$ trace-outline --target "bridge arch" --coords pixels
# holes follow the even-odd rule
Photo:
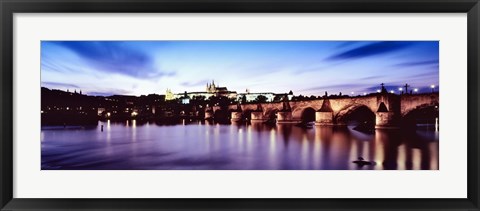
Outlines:
[[[304,114],[305,109],[310,108],[315,110],[316,112],[321,106],[321,101],[319,104],[319,101],[307,101],[305,102],[295,102],[291,103],[292,117],[297,120],[301,120],[302,118],[303,112]]]
[[[226,109],[215,109],[213,115],[214,115],[214,119],[218,121],[219,120],[225,120],[230,118],[230,111]]]
[[[334,120],[337,124],[346,124],[350,122],[366,123],[373,124],[375,123],[375,113],[369,106],[362,104],[354,104],[347,106],[342,109],[335,115]]]
[[[251,109],[245,109],[244,111],[243,109],[243,113],[242,116],[243,114],[243,119],[249,121],[251,120],[251,113],[255,110]]]
[[[301,121],[304,122],[311,122],[315,121],[315,116],[316,110],[314,108],[310,107],[307,107],[303,109],[301,113]]]
[[[434,103],[429,103],[427,104],[423,104],[419,105],[414,108],[410,109],[403,114],[401,123],[403,128],[404,127],[409,128],[414,128],[419,124],[434,125],[437,123],[439,116],[439,108],[438,104]]]
[[[438,93],[434,93],[430,94],[426,94],[410,95],[405,95],[401,97],[400,108],[401,106],[400,113],[401,117],[402,117],[406,116],[409,112],[420,108],[431,106],[438,106],[439,104],[439,98]]]
[[[276,120],[278,111],[280,110],[276,108],[272,108],[274,109],[270,109],[266,111],[265,111],[264,115],[266,119],[267,118],[269,120]]]
[[[436,101],[432,101],[432,102],[420,104],[414,107],[407,109],[403,111],[402,110],[401,116],[404,117],[408,115],[411,115],[411,113],[417,110],[419,110],[427,108],[433,108],[437,107],[438,110],[439,103]]]

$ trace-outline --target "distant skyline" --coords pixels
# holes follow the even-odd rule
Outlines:
[[[398,89],[407,83],[413,88],[418,88],[420,92],[431,92],[430,85],[435,85],[438,92],[439,80],[439,41],[41,41],[41,85],[48,88],[66,90],[77,90],[89,95],[133,95],[164,94],[168,88],[176,93],[200,91],[205,91],[206,85],[214,80],[216,85],[225,86],[231,91],[244,92],[247,88],[252,92],[264,92],[285,93],[291,90],[297,95],[322,95],[326,90],[331,94],[359,94],[375,92],[380,88],[380,83],[385,83],[388,91],[393,90],[398,93]]]

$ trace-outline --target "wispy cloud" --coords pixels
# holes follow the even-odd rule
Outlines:
[[[87,92],[88,95],[99,96],[104,96],[121,95],[128,95],[130,92],[126,90],[120,89],[111,89],[109,90],[101,91]]]
[[[412,45],[412,42],[390,41],[383,41],[381,42],[377,42],[358,47],[345,51],[333,55],[327,58],[327,60],[343,60],[356,59],[390,53],[401,50],[408,47]]]
[[[416,78],[429,77],[434,78],[438,80],[439,74],[438,70],[433,70],[435,71],[431,71],[422,73],[415,74],[410,76],[407,76],[407,80],[408,78],[412,79]]]
[[[203,80],[191,82],[182,82],[181,85],[188,87],[193,87],[198,86],[205,85],[210,81],[205,79]]]
[[[43,87],[54,88],[80,88],[79,86],[72,84],[66,83],[50,82],[43,82],[41,83]]]
[[[319,92],[329,91],[328,92],[336,91],[334,92],[338,91],[342,92],[342,91],[346,94],[351,91],[365,88],[366,85],[362,83],[358,83],[354,84],[339,84],[323,86],[319,86],[311,87],[306,89],[300,90],[298,91],[305,92],[305,91],[312,92],[310,91]]]
[[[101,71],[109,73],[117,73],[126,75],[137,78],[157,78],[165,76],[170,76],[176,74],[172,72],[161,71],[156,68],[152,57],[148,54],[133,48],[129,48],[126,44],[126,42],[112,41],[60,41],[58,42],[54,42],[55,44],[71,50],[84,60],[90,66]]]
[[[363,43],[365,41],[343,41],[345,42],[341,42],[337,47],[337,48],[341,49],[339,48],[344,48],[356,45]]]
[[[365,80],[371,80],[380,79],[386,77],[383,75],[377,75],[373,76],[369,76],[357,79],[360,81]]]
[[[54,61],[49,57],[42,55],[41,66],[41,70],[48,71],[52,71],[61,73],[72,72],[77,72],[80,70],[73,68],[73,65],[64,64],[64,63],[58,61]]]
[[[416,66],[433,65],[438,65],[439,63],[438,59],[436,60],[419,61],[411,62],[407,62],[395,64],[394,66],[399,67],[411,67]]]

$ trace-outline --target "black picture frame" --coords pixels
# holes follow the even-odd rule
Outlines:
[[[86,210],[117,210],[121,209],[142,210],[279,210],[333,210],[366,210],[379,209],[412,210],[426,209],[433,210],[479,210],[479,146],[478,142],[479,98],[479,35],[480,6],[478,0],[352,0],[180,0],[58,0],[0,0],[1,16],[1,39],[0,46],[2,52],[0,57],[1,71],[0,94],[1,103],[0,112],[1,125],[0,132],[1,139],[0,144],[0,204],[1,210],[65,210],[69,209]],[[463,199],[319,199],[180,199],[37,199],[13,198],[13,125],[13,112],[15,108],[13,101],[13,13],[116,13],[118,12],[155,13],[153,12],[180,13],[191,12],[195,13],[208,12],[236,13],[259,12],[276,13],[280,12],[311,13],[424,13],[467,13],[468,23],[468,157],[468,198]]]

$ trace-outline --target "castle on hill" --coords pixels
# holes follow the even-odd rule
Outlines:
[[[212,83],[206,83],[206,90],[202,92],[189,92],[185,91],[184,93],[174,93],[171,89],[167,89],[165,97],[166,100],[170,100],[181,99],[183,104],[188,104],[190,99],[193,99],[197,97],[204,97],[207,99],[213,96],[218,97],[227,97],[231,99],[235,99],[238,101],[245,97],[247,102],[254,101],[257,97],[261,95],[265,96],[268,102],[272,102],[276,94],[271,92],[259,93],[252,93],[247,89],[245,93],[238,93],[235,91],[229,91],[226,87],[222,87],[215,83],[213,80]]]

